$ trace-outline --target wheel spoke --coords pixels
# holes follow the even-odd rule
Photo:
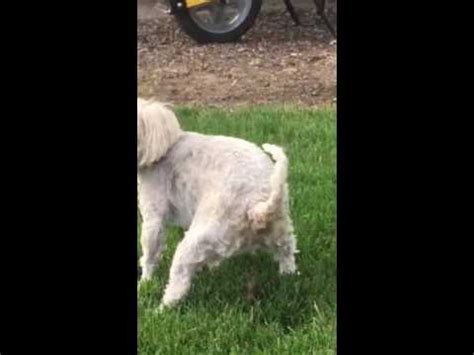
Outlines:
[[[225,5],[219,4],[215,4],[212,8],[212,14],[213,22],[216,24],[220,24],[224,22],[225,18],[224,19],[225,13]]]

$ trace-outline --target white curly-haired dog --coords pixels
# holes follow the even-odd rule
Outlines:
[[[166,104],[138,99],[137,122],[138,195],[140,212],[143,220],[141,234],[142,255],[140,262],[142,269],[141,282],[149,279],[165,248],[164,227],[167,223],[176,224],[186,230],[184,237],[178,246],[173,259],[168,283],[160,307],[173,306],[185,296],[190,288],[193,275],[205,265],[216,266],[221,261],[238,253],[262,248],[272,252],[282,274],[296,273],[295,257],[296,241],[289,212],[287,180],[287,157],[281,148],[270,144],[263,144],[263,150],[272,156],[275,163],[257,146],[241,139],[222,136],[212,136],[182,131],[174,113]]]

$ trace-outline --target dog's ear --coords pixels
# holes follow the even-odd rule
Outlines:
[[[139,98],[137,102],[137,150],[138,166],[141,167],[150,165],[158,161],[176,141],[183,134],[178,121],[173,111],[167,105],[157,102],[146,101]]]

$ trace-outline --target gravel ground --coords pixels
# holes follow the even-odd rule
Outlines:
[[[147,98],[154,98],[176,104],[218,106],[284,103],[312,106],[318,106],[335,103],[336,93],[336,46],[322,24],[309,27],[295,27],[289,15],[280,11],[267,11],[260,14],[255,25],[239,43],[199,45],[180,31],[174,19],[169,16],[152,16],[138,20],[138,59],[139,63],[138,78],[139,84],[138,91],[140,96]]]

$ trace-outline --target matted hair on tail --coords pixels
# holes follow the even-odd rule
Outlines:
[[[137,124],[138,166],[143,167],[148,166],[158,161],[179,138],[183,133],[177,118],[171,108],[171,105],[154,101],[150,101],[138,98],[137,103]]]

